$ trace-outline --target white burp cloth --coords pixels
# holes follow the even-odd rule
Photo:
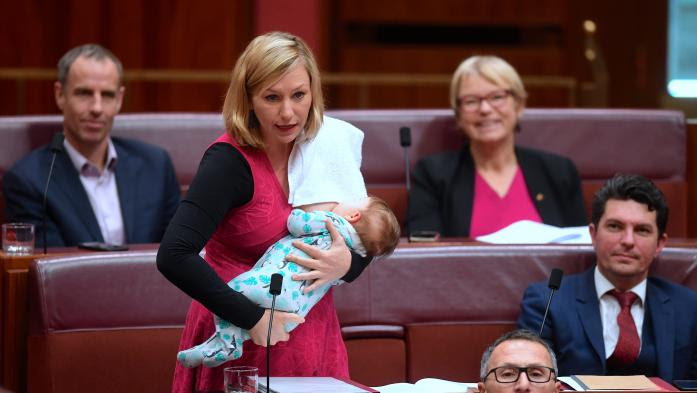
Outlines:
[[[294,207],[316,203],[352,201],[367,197],[367,193],[363,177],[360,171],[362,156],[362,144],[364,136],[362,131],[349,123],[335,118],[324,116],[322,125],[317,135],[313,139],[296,142],[290,155],[288,168],[289,196],[288,202]]]

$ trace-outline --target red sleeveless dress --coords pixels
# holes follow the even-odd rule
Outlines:
[[[226,134],[215,141],[228,143],[241,152],[251,167],[254,184],[254,193],[250,202],[229,212],[205,246],[206,260],[225,282],[250,269],[269,246],[287,234],[286,222],[291,210],[284,192],[275,176],[269,160],[263,151],[239,146],[233,138]],[[348,362],[331,291],[305,317],[305,322],[291,332],[289,341],[279,343],[271,347],[271,376],[330,376],[348,379]],[[266,374],[266,349],[248,340],[244,342],[243,357],[215,368],[200,367],[188,369],[176,364],[172,391],[178,393],[223,391],[223,371],[225,367],[244,365],[258,367],[260,376]],[[178,350],[188,349],[205,341],[215,330],[212,313],[194,300],[189,310]]]

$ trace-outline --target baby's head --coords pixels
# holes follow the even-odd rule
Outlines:
[[[343,217],[352,224],[359,236],[368,254],[375,257],[380,256],[386,256],[392,253],[398,244],[400,236],[400,225],[397,219],[385,201],[379,198],[370,196],[353,202],[347,202],[338,204],[333,210],[333,212]]]

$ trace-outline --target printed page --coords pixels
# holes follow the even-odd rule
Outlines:
[[[324,393],[369,393],[369,391],[331,377],[270,377],[270,383],[271,391],[279,393],[305,393],[309,392]],[[266,381],[265,377],[259,377],[259,384],[260,388],[265,389]]]
[[[477,237],[476,240],[478,241],[496,244],[547,244],[551,243],[566,244],[591,244],[590,234],[587,226],[571,227],[562,228],[526,220],[521,220],[510,225],[494,233]]]
[[[463,383],[433,378],[425,378],[418,381],[414,384],[406,383],[398,383],[376,387],[373,388],[382,393],[467,393],[469,389],[477,389],[477,383]]]

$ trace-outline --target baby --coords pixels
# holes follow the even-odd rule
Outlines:
[[[303,295],[304,281],[296,281],[289,279],[291,275],[308,271],[304,267],[285,260],[286,255],[293,254],[308,257],[304,252],[292,246],[295,239],[325,250],[330,248],[332,240],[324,222],[328,218],[343,238],[349,248],[360,255],[385,256],[393,252],[399,240],[400,226],[394,214],[383,200],[375,197],[367,197],[351,203],[326,203],[304,206],[305,210],[293,209],[287,221],[287,226],[290,233],[270,247],[258,261],[252,269],[239,275],[230,281],[228,285],[263,307],[270,308],[272,297],[268,290],[272,273],[279,273],[285,277],[281,294],[276,297],[276,309],[305,317],[310,310],[327,292],[332,285],[341,284],[340,280],[324,285]],[[202,364],[207,367],[213,367],[242,356],[243,341],[250,338],[247,331],[215,316],[216,331],[207,341],[193,348],[179,352],[177,358],[180,363],[186,367],[196,367]],[[298,324],[285,324],[285,331],[290,332]],[[319,208],[332,210],[312,210]]]

